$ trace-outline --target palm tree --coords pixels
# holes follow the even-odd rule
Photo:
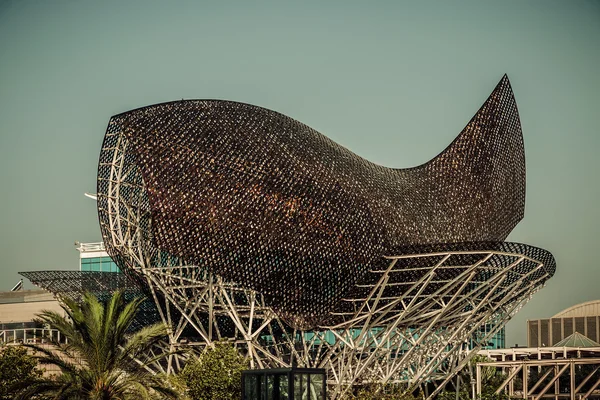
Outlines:
[[[31,383],[19,393],[17,399],[113,400],[146,399],[176,399],[178,394],[167,382],[164,375],[154,374],[149,365],[163,358],[166,354],[150,357],[150,349],[160,341],[168,333],[165,324],[157,324],[145,327],[130,335],[128,331],[143,300],[139,297],[126,304],[122,291],[116,291],[105,306],[92,294],[85,294],[81,305],[69,299],[63,299],[66,318],[53,311],[44,311],[38,315],[42,322],[57,330],[66,339],[66,343],[52,342],[54,349],[50,349],[36,345],[26,345],[36,352],[41,363],[57,366],[62,372],[59,376],[42,378]]]

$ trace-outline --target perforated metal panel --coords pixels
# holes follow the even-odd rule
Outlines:
[[[538,319],[533,321],[528,321],[528,342],[529,347],[536,347],[540,346],[540,344],[538,332],[539,323]]]
[[[576,317],[574,318],[575,322],[575,331],[585,335],[585,317]]]
[[[564,338],[567,337],[563,335],[563,329],[562,320],[558,319],[551,319],[552,327],[552,345],[559,342],[560,341]]]
[[[564,318],[563,320],[562,318],[563,330],[563,338],[565,338],[572,334],[574,330],[573,318]]]
[[[81,301],[85,293],[91,293],[102,301],[108,300],[116,290],[122,290],[125,299],[129,300],[139,297],[144,297],[144,292],[122,273],[90,271],[57,270],[39,271],[20,272],[20,274],[28,279],[35,285],[48,291],[61,298],[68,298],[75,301]],[[142,328],[161,321],[154,302],[150,299],[146,299],[140,306],[140,312],[137,313],[130,329],[136,331]]]
[[[597,318],[599,318],[595,316],[593,317],[586,317],[587,321],[587,327],[585,335],[589,338],[596,342],[598,341],[597,328]]]
[[[540,320],[540,328],[539,345],[537,346],[550,346],[551,344],[551,339],[549,335],[550,325],[550,321],[547,319],[543,319],[545,320]]]

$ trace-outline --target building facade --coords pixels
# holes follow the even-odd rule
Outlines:
[[[49,333],[48,329],[35,321],[36,315],[45,310],[53,311],[63,314],[63,310],[53,292],[44,289],[28,290],[18,290],[7,292],[0,292],[0,343],[16,343],[39,342]],[[81,243],[77,242],[76,246],[79,253],[79,271],[92,272],[120,272],[117,266],[106,252],[103,243]],[[22,289],[22,284],[17,286]]]
[[[37,290],[23,290],[7,292],[0,292],[0,343],[19,343],[36,342],[42,339],[45,334],[47,329],[39,323],[34,321],[37,314],[44,310],[54,311],[63,314],[62,308],[52,293],[45,290],[35,289]]]
[[[120,272],[118,267],[107,253],[103,242],[89,243],[82,243],[76,242],[77,248],[79,252],[79,267],[80,271],[107,272]]]
[[[550,347],[576,332],[582,334],[596,342],[600,341],[600,300],[595,300],[572,306],[558,313],[551,318],[531,320],[527,320],[528,343],[528,347]]]

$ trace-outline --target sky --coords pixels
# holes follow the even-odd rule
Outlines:
[[[549,249],[557,259],[557,272],[507,326],[507,344],[526,344],[526,319],[548,318],[571,305],[600,298],[600,272],[596,252],[600,235],[600,96],[600,1],[399,1],[265,2],[227,1],[223,2],[128,0],[113,1],[39,0],[0,0],[0,290],[9,290],[19,279],[18,271],[79,268],[74,242],[101,241],[95,202],[84,197],[83,192],[95,192],[98,155],[109,116],[134,108],[169,100],[200,98],[236,100],[272,109],[299,120],[372,162],[395,168],[413,167],[434,157],[452,141],[485,100],[505,72],[509,75],[517,101],[524,135],[527,169],[527,195],[525,217],[507,239]]]

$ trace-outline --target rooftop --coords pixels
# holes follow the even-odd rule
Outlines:
[[[592,316],[596,316],[600,315],[600,300],[594,300],[572,306],[556,314],[551,318],[560,318],[577,317]]]
[[[99,242],[85,243],[76,242],[75,245],[77,246],[77,250],[82,253],[85,252],[102,252],[106,251],[105,247],[103,242]]]
[[[600,347],[600,344],[590,339],[584,335],[578,332],[574,332],[574,333],[555,344],[553,347],[576,347],[581,348]]]
[[[14,291],[0,292],[0,304],[18,303],[22,303],[54,300],[53,294],[45,290],[41,289],[35,289],[33,290],[26,290]]]

